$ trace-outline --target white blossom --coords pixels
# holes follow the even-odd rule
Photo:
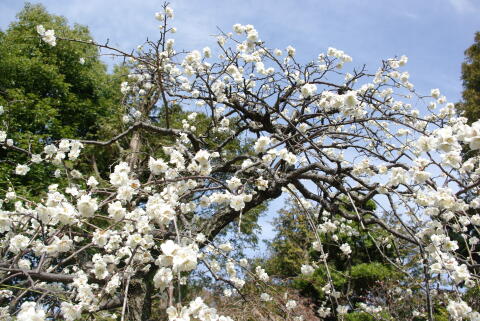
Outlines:
[[[17,175],[21,175],[23,176],[27,174],[30,169],[30,167],[26,165],[22,164],[18,164],[16,167],[15,172]]]

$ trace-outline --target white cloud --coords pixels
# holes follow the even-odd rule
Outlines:
[[[474,13],[479,11],[479,4],[478,0],[449,0],[450,4],[453,6],[456,11],[463,14],[466,13]]]
[[[410,19],[416,20],[419,19],[419,15],[411,12],[403,12],[402,15],[407,18]]]

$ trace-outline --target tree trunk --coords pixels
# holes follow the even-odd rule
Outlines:
[[[130,141],[129,151],[130,153],[128,156],[127,161],[130,167],[133,171],[136,170],[138,163],[139,153],[141,149],[141,134],[139,130],[138,130],[134,132],[132,137]]]
[[[159,320],[152,316],[152,297],[154,294],[155,289],[153,283],[153,276],[156,269],[151,269],[149,273],[142,279],[135,279],[131,281],[128,294],[127,311],[127,316],[126,320],[131,321],[154,321]]]

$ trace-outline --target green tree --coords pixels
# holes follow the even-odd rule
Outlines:
[[[464,89],[462,95],[463,101],[456,105],[459,110],[464,112],[464,116],[467,117],[470,123],[474,122],[480,118],[480,32],[476,32],[474,39],[474,43],[465,51],[465,61],[462,65],[462,77]]]
[[[463,100],[455,106],[461,112],[463,112],[463,116],[467,117],[469,123],[472,123],[480,119],[480,32],[476,32],[474,38],[474,42],[470,47],[465,50],[465,60],[462,64],[461,70],[462,74],[463,88],[462,96]],[[464,299],[474,308],[480,307],[478,296],[480,289],[475,287],[466,291]],[[449,230],[449,235],[452,239],[457,241],[459,245],[458,253],[465,256],[472,250],[466,247],[462,237],[458,232]],[[466,159],[476,156],[476,152],[471,150],[468,146],[464,146],[463,151],[463,157]],[[470,237],[478,237],[478,230],[469,226],[466,233]],[[465,193],[464,200],[469,203],[477,196],[473,193]],[[478,273],[478,266],[468,267],[472,273]],[[469,209],[469,215],[472,216],[479,213],[477,210]],[[478,255],[474,254],[474,257],[478,260]]]
[[[62,138],[81,139],[79,138],[99,139],[108,126],[103,126],[108,123],[118,123],[120,94],[119,89],[120,73],[109,75],[105,64],[100,61],[98,48],[80,43],[63,41],[53,48],[42,41],[36,31],[36,25],[43,25],[47,29],[55,29],[58,36],[89,41],[91,36],[87,27],[76,24],[70,27],[65,18],[49,14],[43,6],[39,5],[26,4],[5,32],[0,32],[0,105],[4,106],[5,113],[2,117],[4,121],[1,127],[16,144],[29,147],[31,153],[38,153],[42,142],[54,141]],[[12,185],[23,186],[25,192],[33,195],[49,184],[54,168],[50,166],[32,166],[31,170],[35,175],[24,177],[13,174],[15,163],[29,163],[29,157],[7,149],[0,149],[0,159],[14,158],[15,162],[0,162],[0,186],[4,191],[14,181],[20,181]]]
[[[382,244],[376,244],[373,240],[385,239],[380,231],[376,229],[361,229],[358,223],[347,220],[333,213],[324,213],[313,222],[305,214],[305,210],[293,201],[289,201],[286,207],[279,211],[279,216],[274,223],[277,234],[269,244],[271,253],[266,263],[268,273],[279,280],[286,286],[298,290],[302,296],[310,298],[314,302],[318,303],[326,299],[323,289],[328,283],[327,268],[319,263],[312,276],[301,276],[301,266],[316,261],[320,263],[320,252],[312,248],[312,243],[317,240],[311,224],[324,223],[323,219],[332,221],[339,228],[333,233],[320,234],[320,237],[325,253],[329,253],[329,262],[328,269],[336,289],[349,294],[351,300],[350,304],[354,306],[372,295],[372,290],[385,280],[398,279],[398,273],[388,264],[387,259],[395,257],[393,244],[387,241]],[[367,315],[360,313],[355,313],[348,316],[347,320],[373,320]],[[338,246],[346,242],[351,245],[352,252],[350,256],[344,255]],[[373,207],[370,203],[366,205]]]

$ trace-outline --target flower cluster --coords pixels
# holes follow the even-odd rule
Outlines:
[[[36,28],[37,32],[42,38],[42,40],[48,44],[53,47],[56,46],[56,38],[54,30],[46,30],[43,25],[38,25]]]

